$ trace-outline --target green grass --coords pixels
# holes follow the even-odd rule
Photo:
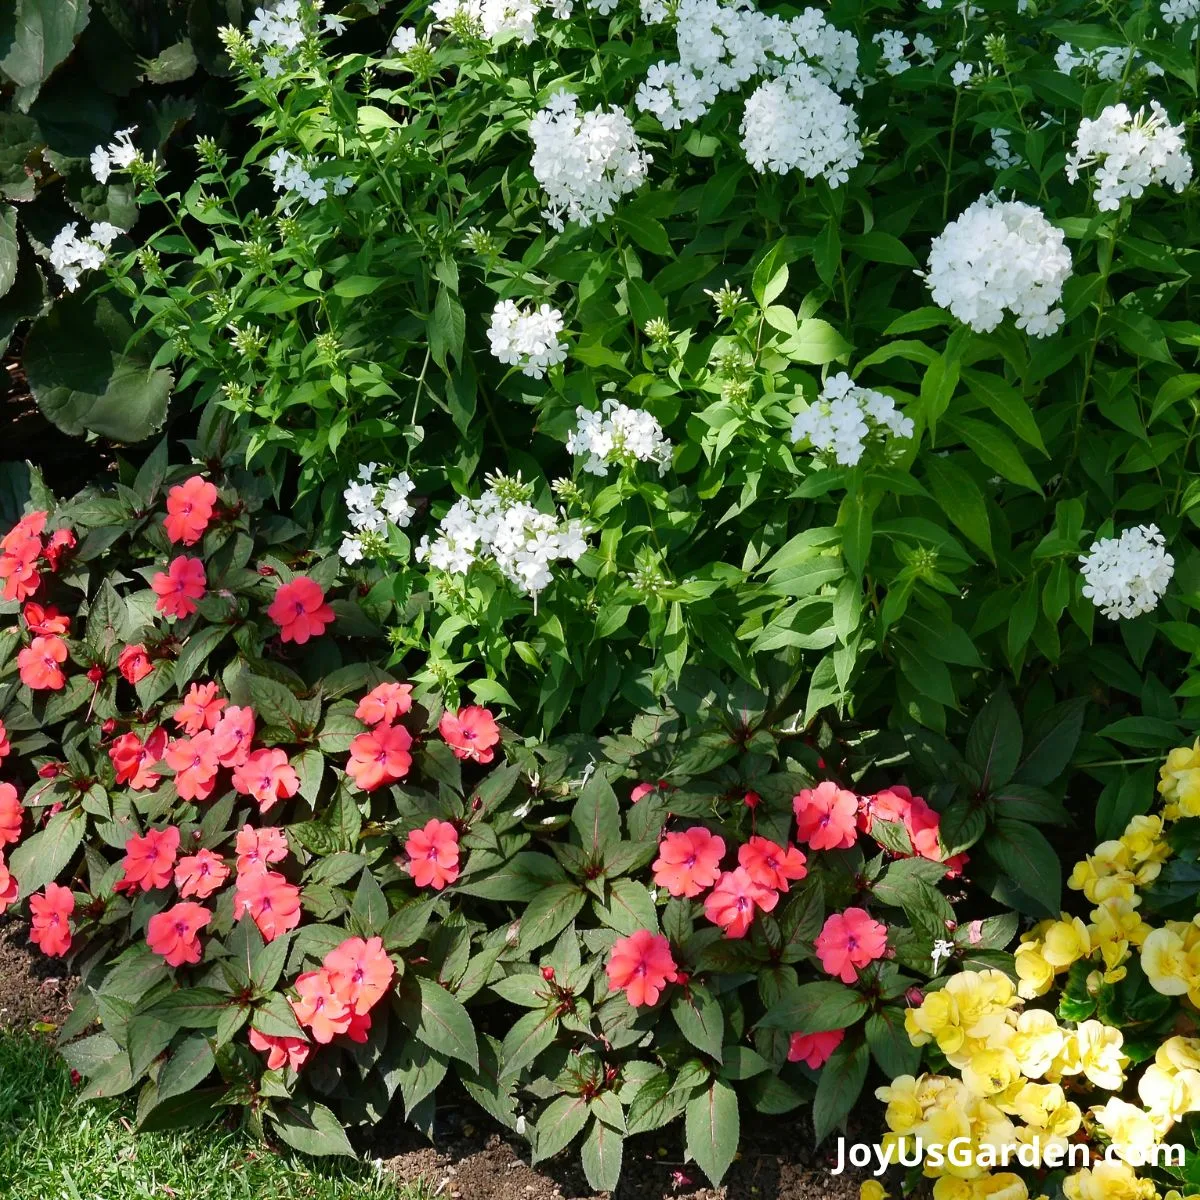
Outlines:
[[[7,1200],[384,1200],[431,1200],[433,1190],[419,1185],[402,1187],[380,1175],[371,1163],[327,1163],[277,1155],[244,1136],[215,1127],[178,1133],[134,1135],[129,1104],[116,1101],[80,1103],[75,1098],[67,1069],[50,1045],[29,1036],[0,1033],[0,1196]]]

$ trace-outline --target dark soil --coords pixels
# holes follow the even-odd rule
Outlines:
[[[829,1172],[835,1161],[831,1144],[814,1151],[807,1109],[789,1116],[762,1118],[748,1112],[743,1118],[742,1149],[721,1188],[710,1188],[695,1163],[684,1163],[680,1125],[628,1139],[617,1200],[857,1200],[862,1173],[849,1171],[837,1177]],[[529,1164],[529,1146],[465,1106],[462,1111],[440,1109],[433,1147],[417,1132],[400,1125],[375,1129],[364,1149],[403,1181],[425,1178],[439,1195],[459,1200],[599,1200],[585,1182],[575,1147],[533,1169]],[[878,1134],[874,1129],[851,1129],[850,1138],[872,1142]]]
[[[51,959],[38,954],[27,942],[28,928],[24,922],[12,917],[0,916],[0,1029],[28,1031],[37,1026],[60,1026],[70,1011],[69,999],[74,989],[75,980],[60,959]]]

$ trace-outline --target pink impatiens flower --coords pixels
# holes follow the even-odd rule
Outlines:
[[[221,856],[208,849],[199,849],[195,855],[183,857],[176,864],[174,874],[175,883],[181,897],[206,899],[223,886],[230,874],[230,869]]]
[[[619,939],[614,943],[606,969],[609,988],[624,991],[629,1004],[634,1007],[656,1004],[665,986],[679,977],[667,937],[643,929]]]
[[[809,1034],[792,1033],[787,1057],[789,1062],[803,1062],[812,1069],[817,1069],[825,1063],[845,1038],[845,1029]]]
[[[739,865],[745,868],[753,881],[762,886],[784,892],[789,891],[789,882],[803,879],[807,875],[806,856],[797,848],[792,846],[785,849],[769,839],[761,836],[753,836],[738,851]]]
[[[410,710],[412,703],[412,685],[386,682],[377,686],[360,701],[355,711],[355,717],[366,725],[393,724],[398,716],[406,715]]]
[[[213,914],[202,905],[188,900],[175,905],[163,912],[150,917],[147,927],[147,944],[154,953],[161,955],[169,966],[199,963],[202,951],[197,932],[211,921]]]
[[[695,826],[684,831],[667,833],[659,845],[659,857],[653,862],[654,884],[666,888],[671,896],[692,898],[698,896],[715,882],[720,873],[720,862],[725,852],[725,841],[702,826]]]
[[[485,708],[478,706],[468,706],[455,713],[445,712],[439,722],[438,730],[457,758],[483,763],[492,762],[494,755],[493,747],[500,741],[499,729],[491,713]]]
[[[824,970],[849,985],[857,981],[857,970],[883,957],[887,949],[887,929],[883,924],[873,919],[865,909],[852,907],[839,914],[830,914],[815,942],[815,948]]]
[[[182,620],[197,611],[197,601],[204,597],[207,587],[207,580],[203,562],[199,559],[181,555],[172,560],[166,572],[160,572],[153,577],[151,585],[158,598],[155,603],[157,611]]]
[[[770,913],[778,903],[778,892],[755,882],[743,866],[722,874],[704,902],[705,915],[708,920],[724,929],[726,938],[741,938],[746,935],[758,909]]]
[[[182,484],[172,487],[168,493],[166,505],[168,514],[163,523],[170,541],[190,546],[199,541],[211,519],[218,496],[216,486],[199,476],[193,476]]]
[[[256,750],[249,754],[245,762],[233,771],[233,785],[239,793],[254,797],[258,802],[261,811],[266,812],[278,801],[295,795],[299,789],[299,776],[289,763],[286,751],[276,748]]]
[[[433,818],[424,827],[410,832],[405,843],[405,852],[408,858],[405,868],[418,887],[431,887],[439,891],[457,879],[459,874],[459,848],[457,831],[452,823]]]
[[[293,642],[300,645],[322,634],[335,617],[332,607],[326,603],[324,591],[317,582],[306,576],[298,576],[280,587],[267,611],[269,616],[280,629],[280,637],[283,642]]]
[[[804,789],[793,798],[793,806],[797,823],[797,839],[806,842],[813,850],[830,849],[848,849],[855,844],[857,833],[858,800],[855,794],[839,787],[831,781],[825,781],[813,789]]]
[[[218,696],[218,685],[214,681],[204,683],[192,683],[183,701],[171,717],[186,735],[193,736],[205,729],[214,730],[228,701]]]

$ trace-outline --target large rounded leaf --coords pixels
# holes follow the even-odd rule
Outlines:
[[[79,294],[65,297],[32,327],[24,352],[24,364],[31,392],[47,417],[64,432],[75,436],[89,431],[125,443],[144,440],[163,426],[174,376],[166,368],[153,369],[144,343],[127,351],[133,330],[122,298],[108,293],[95,298]]]
[[[37,96],[41,85],[72,51],[75,40],[87,25],[89,17],[89,0],[17,0],[15,6],[4,6],[7,10],[0,18],[0,74],[18,85],[14,99],[17,108],[24,113]]]

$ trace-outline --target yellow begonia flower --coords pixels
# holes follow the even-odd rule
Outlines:
[[[1164,1067],[1168,1067],[1178,1070],[1193,1070],[1200,1071],[1200,1039],[1173,1036],[1162,1043],[1155,1054],[1155,1062]]]
[[[1122,1053],[1123,1039],[1120,1031],[1095,1020],[1089,1020],[1080,1024],[1075,1031],[1075,1040],[1079,1057],[1080,1069],[1087,1079],[1095,1085],[1109,1091],[1118,1091],[1124,1083],[1124,1068],[1129,1058]]]
[[[1042,944],[1042,956],[1056,971],[1068,969],[1073,963],[1089,956],[1092,948],[1087,928],[1081,918],[1069,918],[1064,914],[1063,919],[1053,923],[1045,933]]]
[[[1149,1159],[1158,1140],[1155,1124],[1147,1112],[1114,1096],[1103,1106],[1093,1107],[1091,1111],[1097,1123],[1122,1158],[1133,1165],[1144,1165]]]
[[[1152,1200],[1157,1194],[1152,1182],[1147,1179],[1140,1179],[1129,1165],[1119,1161],[1111,1162],[1101,1161],[1091,1168],[1086,1168],[1066,1178],[1063,1184],[1063,1190],[1067,1200]]]
[[[1024,1182],[1018,1175],[1008,1172],[1001,1172],[972,1182],[972,1200],[1028,1200],[1028,1191]]]
[[[1053,1014],[1045,1010],[1032,1009],[1020,1014],[1016,1022],[1015,1031],[1007,1047],[1015,1057],[1022,1073],[1030,1079],[1040,1078],[1044,1075],[1057,1055],[1061,1052],[1067,1034],[1058,1026]]]
[[[878,1181],[874,1180],[867,1180],[860,1183],[859,1200],[888,1200],[889,1195]]]
[[[962,1069],[963,1082],[974,1096],[989,1097],[1008,1091],[1021,1077],[1021,1069],[1014,1054],[1006,1048],[976,1052]]]
[[[1183,816],[1200,815],[1200,738],[1195,745],[1172,750],[1160,770],[1159,792],[1168,803],[1164,811],[1164,819],[1173,820]]]
[[[1042,952],[1042,944],[1035,941],[1022,943],[1015,951],[1015,967],[1019,979],[1018,990],[1020,997],[1027,1000],[1036,998],[1047,993],[1053,985],[1055,976],[1054,968],[1045,958]]]
[[[1171,996],[1183,995],[1188,992],[1190,971],[1187,952],[1182,938],[1173,928],[1165,927],[1153,931],[1146,939],[1141,950],[1141,965],[1152,987],[1161,994]]]
[[[972,1200],[973,1194],[972,1184],[968,1181],[950,1176],[944,1176],[936,1180],[933,1187],[933,1200]]]

